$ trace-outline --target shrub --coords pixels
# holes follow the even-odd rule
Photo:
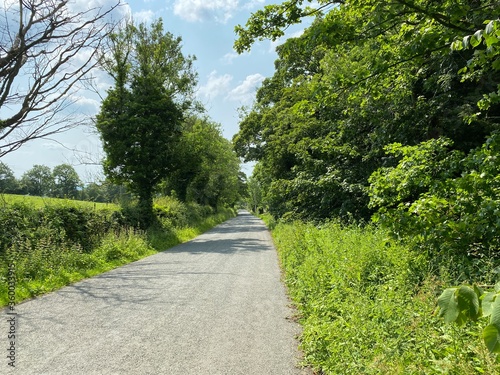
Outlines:
[[[374,219],[390,229],[393,234],[418,249],[428,251],[436,258],[464,257],[480,259],[486,257],[498,257],[498,249],[500,245],[500,157],[500,133],[492,135],[482,147],[472,151],[467,156],[447,149],[452,145],[450,140],[432,140],[416,146],[406,147],[399,145],[393,145],[387,148],[388,152],[401,157],[398,166],[379,170],[370,177],[370,205],[379,209]],[[477,276],[468,271],[462,276],[466,279]]]
[[[144,255],[153,252],[152,247],[147,242],[144,233],[135,231],[132,228],[127,230],[123,230],[116,234],[112,233],[108,234],[104,239],[101,245],[94,251],[93,256],[99,259],[103,259],[107,262],[119,261],[122,262],[137,260]]]

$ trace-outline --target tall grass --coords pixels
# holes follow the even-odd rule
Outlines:
[[[415,253],[387,238],[386,232],[370,227],[343,226],[333,223],[316,226],[299,222],[277,224],[272,232],[279,254],[290,296],[299,310],[303,332],[301,338],[301,346],[305,355],[304,362],[313,367],[321,374],[448,374],[500,373],[500,367],[489,354],[474,329],[457,330],[454,326],[445,326],[435,313],[437,297],[444,287],[445,282],[434,277],[429,271],[432,267],[426,257]]]

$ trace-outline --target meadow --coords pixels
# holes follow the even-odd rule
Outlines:
[[[119,205],[112,203],[101,203],[77,200],[34,196],[10,194],[0,194],[0,206],[4,206],[16,204],[25,204],[35,208],[41,208],[47,206],[65,206],[82,207],[91,208],[99,210],[104,209],[115,210],[119,210]]]

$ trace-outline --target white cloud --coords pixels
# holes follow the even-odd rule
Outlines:
[[[92,14],[96,14],[100,9],[102,13],[109,10],[117,4],[117,0],[75,0],[68,3],[68,10],[73,13],[83,12],[87,12],[88,10],[93,9]],[[127,3],[122,2],[120,6],[116,7],[112,13],[109,18],[110,18],[116,21],[128,16],[131,12],[130,7]]]
[[[70,97],[71,102],[78,107],[78,113],[89,115],[95,115],[99,111],[100,107],[100,102],[96,99],[85,96],[75,94]]]
[[[134,22],[139,23],[143,23],[148,24],[152,22],[154,20],[155,14],[152,10],[141,10],[141,11],[133,13],[133,18]]]
[[[203,96],[203,97],[212,99],[217,96],[223,94],[229,90],[229,86],[233,78],[231,75],[227,74],[222,75],[218,75],[215,70],[209,74],[208,78],[207,83],[199,88],[198,91],[199,96]]]
[[[269,47],[269,52],[274,52],[276,51],[276,47],[286,42],[287,39],[292,38],[297,38],[301,36],[304,32],[306,28],[303,28],[290,34],[277,39],[278,40],[273,41],[269,41],[270,46]]]
[[[63,150],[69,148],[64,145],[60,143],[54,142],[44,142],[42,145],[43,149],[46,150]]]
[[[239,0],[176,0],[174,4],[174,14],[188,21],[193,22],[215,19],[216,21],[224,23],[228,21],[238,9],[239,4]]]
[[[248,1],[244,6],[245,9],[261,8],[264,5],[265,1],[266,0],[250,0],[252,1]]]
[[[262,75],[259,73],[247,76],[243,82],[239,85],[230,91],[227,97],[230,100],[235,101],[239,101],[244,104],[249,104],[254,98],[257,88],[262,82],[266,78]]]
[[[232,64],[234,59],[236,59],[239,55],[239,54],[232,52],[226,54],[221,58],[221,62],[227,65],[228,65]]]

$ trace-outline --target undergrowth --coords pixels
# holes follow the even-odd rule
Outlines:
[[[300,313],[300,322],[303,327],[301,342],[305,364],[312,366],[320,374],[489,374],[500,373],[500,367],[484,346],[476,328],[471,326],[459,329],[452,325],[444,325],[435,312],[437,297],[450,281],[436,275],[435,268],[440,268],[444,276],[446,265],[435,265],[424,255],[416,253],[390,239],[383,231],[370,227],[344,226],[333,223],[317,226],[299,222],[274,224],[272,232],[279,254],[289,292]]]

